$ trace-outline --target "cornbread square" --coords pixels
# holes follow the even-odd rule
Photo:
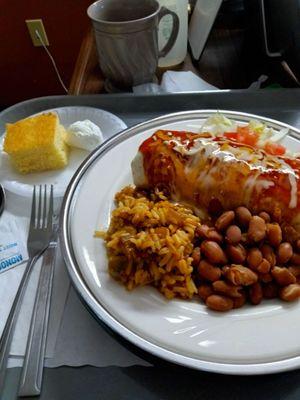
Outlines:
[[[64,141],[65,129],[60,123],[58,116],[54,113],[47,113],[24,119],[12,124],[6,124],[6,133],[4,141],[4,150],[10,157],[13,164],[18,171],[24,174],[32,172],[37,172],[62,168],[66,166],[68,162],[68,148]]]

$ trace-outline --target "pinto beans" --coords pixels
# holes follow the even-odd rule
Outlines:
[[[259,304],[262,301],[263,297],[263,293],[261,284],[258,282],[257,282],[250,286],[249,291],[249,295],[251,303],[255,305]]]
[[[258,242],[264,239],[266,235],[266,225],[265,220],[258,216],[254,216],[250,219],[248,231],[248,236],[249,240],[254,242]]]
[[[292,284],[291,284],[281,289],[280,288],[279,294],[280,298],[285,301],[289,301],[287,302],[293,301],[299,298],[300,296],[300,285],[296,283]]]
[[[263,282],[264,283],[268,283],[272,281],[273,279],[272,275],[270,274],[272,273],[267,273],[261,274],[263,273],[258,273],[258,277],[259,281]]]
[[[234,211],[227,211],[220,215],[220,217],[216,220],[215,225],[215,227],[220,231],[222,231],[226,229],[233,221],[235,217],[235,215]]]
[[[270,271],[271,267],[271,266],[268,260],[264,259],[263,259],[260,264],[259,264],[257,268],[257,272],[264,274],[266,274]]]
[[[247,300],[256,306],[264,299],[270,299],[278,297],[285,301],[292,301],[300,297],[300,235],[294,228],[283,221],[280,208],[271,215],[264,211],[256,215],[252,215],[248,208],[242,206],[230,211],[223,212],[217,203],[210,211],[211,218],[207,225],[203,224],[195,229],[195,247],[190,256],[194,270],[199,275],[194,277],[198,283],[198,295],[210,309],[217,311],[226,311],[243,306]]]
[[[281,226],[283,238],[283,240],[290,243],[293,243],[298,242],[296,241],[300,239],[300,234],[295,228],[290,225],[286,223],[282,223]]]
[[[266,244],[263,244],[260,248],[261,251],[263,255],[263,259],[264,258],[270,262],[271,267],[275,266],[276,262],[276,257],[274,251],[272,247]]]
[[[282,241],[282,231],[280,225],[277,223],[267,223],[267,238],[271,246],[276,247],[278,247]]]
[[[251,248],[248,253],[247,260],[248,265],[250,268],[255,270],[263,260],[263,256],[261,252],[258,248]]]
[[[233,298],[237,298],[242,296],[240,292],[242,288],[241,286],[237,286],[233,285],[232,284],[222,280],[214,281],[212,285],[215,292],[223,294]]]
[[[300,276],[300,266],[291,266],[289,267],[288,268],[289,272],[291,272],[296,278]]]
[[[241,230],[237,225],[231,225],[227,228],[225,238],[228,243],[233,244],[238,244],[241,240],[242,235]]]
[[[250,269],[241,265],[235,265],[233,264],[227,272],[226,270],[226,275],[225,275],[228,280],[235,285],[240,285],[247,286],[251,285],[256,282],[257,282],[258,278],[257,274],[255,273]]]
[[[210,227],[204,224],[201,225],[196,228],[196,232],[195,232],[197,236],[198,236],[202,239],[207,239],[207,235],[210,228]]]
[[[218,242],[216,243],[221,243],[223,241],[223,237],[216,229],[212,228],[210,228],[207,233],[207,239],[213,241]]]
[[[222,275],[225,276],[227,271],[230,269],[230,265],[226,265],[221,268],[222,272]]]
[[[242,244],[233,245],[229,244],[231,245],[227,245],[226,249],[226,253],[227,255],[231,261],[232,262],[237,264],[241,264],[246,260],[246,256],[247,254],[246,250]]]
[[[220,243],[223,241],[223,237],[215,228],[207,226],[208,225],[202,225],[196,229],[196,235],[197,235],[202,239],[211,240]]]
[[[222,273],[220,268],[214,266],[205,260],[201,260],[198,266],[198,272],[200,277],[207,280],[212,282],[217,280],[220,279]]]
[[[284,242],[279,245],[277,253],[277,263],[280,264],[284,264],[288,262],[291,258],[293,254],[293,249],[290,243],[286,242]]]
[[[267,212],[263,211],[259,213],[258,216],[265,220],[266,223],[270,222],[271,219],[269,214]]]
[[[233,307],[233,300],[227,297],[226,296],[213,294],[206,298],[206,305],[211,309],[215,311],[228,311],[232,309]]]
[[[249,241],[248,240],[248,236],[246,232],[244,232],[243,234],[242,232],[241,242],[242,244],[247,245]]]
[[[246,297],[245,293],[242,293],[241,296],[242,297],[232,298],[233,302],[233,307],[234,309],[239,308],[240,308],[244,305],[246,301]]]
[[[236,219],[240,226],[247,228],[249,224],[250,220],[252,216],[250,211],[245,207],[241,206],[242,207],[238,207],[235,211]]]
[[[271,271],[272,276],[273,276],[277,283],[281,286],[286,286],[288,285],[296,282],[296,278],[288,269],[283,267],[283,268],[275,266]]]
[[[219,244],[213,241],[203,241],[201,245],[201,251],[208,260],[210,262],[214,264],[226,264],[227,262],[227,258],[225,253]]]
[[[201,284],[198,288],[198,294],[201,299],[205,301],[207,298],[209,296],[213,294],[213,290],[210,284]]]
[[[293,253],[292,257],[290,259],[290,263],[292,264],[299,265],[300,267],[300,254],[298,253]]]

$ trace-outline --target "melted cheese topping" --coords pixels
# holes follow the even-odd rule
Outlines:
[[[213,163],[217,160],[228,163],[228,166],[231,162],[238,163],[242,163],[254,172],[248,177],[244,188],[245,192],[245,201],[248,202],[252,194],[255,189],[258,193],[275,185],[273,181],[262,177],[261,174],[271,174],[280,170],[281,173],[288,175],[290,186],[290,197],[289,208],[297,208],[297,176],[295,171],[283,159],[266,154],[260,150],[254,151],[251,147],[245,146],[237,146],[231,145],[227,140],[215,142],[210,139],[196,138],[192,147],[188,148],[185,143],[174,139],[170,141],[174,145],[173,149],[178,152],[183,156],[187,156],[188,160],[185,167],[185,173],[189,175],[198,170],[199,174],[197,180],[201,181],[208,187],[212,185],[215,178],[214,176],[217,168]],[[210,167],[200,172],[197,167],[203,159],[207,162],[211,161]]]
[[[291,192],[290,199],[289,208],[296,208],[297,206],[297,183],[295,171],[287,164],[284,160],[280,159],[280,162],[282,166],[282,170],[283,172],[288,174],[290,184],[291,188]]]

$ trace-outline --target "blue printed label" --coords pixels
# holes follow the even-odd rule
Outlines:
[[[21,232],[19,224],[16,222],[18,221],[8,214],[4,214],[1,221],[0,232],[0,274],[5,272],[22,263],[28,259],[24,233]],[[6,216],[7,220],[4,220]]]
[[[0,263],[0,272],[1,272],[5,269],[9,268],[23,261],[23,258],[21,254],[17,254],[19,255],[15,255],[5,260],[2,260]]]

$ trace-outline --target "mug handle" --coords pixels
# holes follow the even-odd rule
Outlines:
[[[158,24],[164,16],[169,15],[171,15],[173,20],[172,32],[167,42],[163,48],[159,51],[158,58],[166,56],[173,46],[177,38],[179,30],[179,18],[177,14],[163,6],[162,6],[158,14],[159,21]]]

